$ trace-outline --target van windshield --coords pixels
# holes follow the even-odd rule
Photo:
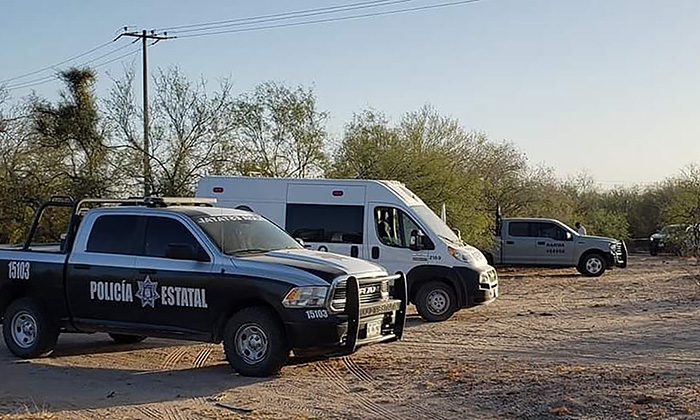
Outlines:
[[[241,255],[266,252],[284,249],[297,249],[302,248],[300,244],[292,238],[284,231],[266,219],[256,214],[239,211],[229,213],[225,211],[217,215],[196,216],[192,218],[216,244],[223,253],[229,255]]]
[[[443,239],[458,245],[463,245],[464,243],[455,233],[452,229],[451,229],[429,208],[425,205],[419,205],[411,207],[425,225],[429,229]]]

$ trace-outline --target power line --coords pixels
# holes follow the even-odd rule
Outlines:
[[[101,49],[106,47],[111,44],[115,40],[111,40],[95,47],[87,51],[62,61],[42,68],[7,79],[0,81],[0,85],[4,84],[8,82],[20,79],[54,69],[54,68],[78,59],[86,56]]]
[[[461,0],[430,5],[399,9],[355,15],[321,19],[290,23],[255,27],[251,28],[245,28],[197,33],[187,35],[177,36],[177,38],[185,38],[224,34],[256,31],[308,25],[358,19],[381,16],[404,13],[434,9],[476,3],[484,0]]]
[[[57,75],[53,75],[47,76],[33,81],[29,81],[22,83],[6,87],[7,90],[10,91],[17,90],[40,85],[53,81],[57,79]],[[91,66],[94,69],[103,67],[117,61],[136,54],[140,49],[138,47],[124,54],[101,63]],[[84,63],[80,65],[87,64]]]
[[[44,76],[40,78],[17,83],[13,85],[6,86],[5,88],[9,90],[31,86],[38,85],[55,79],[55,75],[53,73],[52,75]],[[76,66],[84,66],[109,56],[122,50],[130,46],[130,44],[125,44],[120,47],[99,56],[86,61],[79,64]]]
[[[277,21],[295,19],[314,16],[347,12],[355,10],[387,6],[415,1],[417,0],[376,0],[336,6],[302,10],[281,13],[233,19],[197,24],[181,25],[163,29],[161,30],[173,31],[180,33],[186,33],[237,26],[242,26]]]

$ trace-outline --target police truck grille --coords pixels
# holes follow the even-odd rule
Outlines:
[[[381,279],[359,279],[359,297],[360,305],[378,302],[385,300],[385,296],[388,296],[388,280],[379,278]],[[347,288],[345,282],[341,282],[336,287],[333,294],[331,302],[331,310],[340,312],[344,310],[346,305]]]

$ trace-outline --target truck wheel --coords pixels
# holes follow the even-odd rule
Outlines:
[[[22,298],[11,303],[4,314],[3,333],[5,342],[9,350],[16,356],[23,358],[34,358],[48,355],[54,350],[59,334],[59,329],[51,318],[36,302],[29,298]]]
[[[435,322],[444,321],[450,318],[456,310],[457,304],[457,298],[455,293],[451,287],[444,283],[437,281],[432,281],[423,285],[417,292],[415,305],[420,316],[425,320],[431,322]]]
[[[269,309],[262,307],[250,307],[241,310],[234,314],[227,323],[224,332],[223,343],[226,356],[229,363],[238,373],[244,376],[266,377],[277,374],[286,363],[289,356],[289,349],[284,329],[274,313]]]
[[[582,274],[589,277],[596,277],[600,276],[604,273],[606,269],[606,265],[604,257],[598,253],[590,253],[583,258],[580,263],[579,269]]]
[[[655,249],[651,249],[650,251],[650,255],[652,256],[656,256],[658,255],[658,251]]]
[[[135,335],[119,334],[113,333],[109,333],[110,338],[117,343],[122,344],[134,344],[142,341],[146,339],[146,336]]]

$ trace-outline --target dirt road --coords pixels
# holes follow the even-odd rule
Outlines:
[[[545,419],[700,418],[700,269],[683,260],[633,256],[628,269],[612,271],[597,279],[582,278],[574,270],[500,269],[502,296],[493,304],[459,312],[450,322],[425,324],[412,314],[403,342],[365,348],[351,357],[318,362],[301,363],[284,368],[280,377],[265,379],[243,378],[233,373],[224,361],[221,346],[153,339],[131,346],[113,344],[106,335],[63,335],[53,357],[27,362],[15,360],[3,345],[0,349],[0,413],[17,413],[29,409],[57,419],[321,419]]]

